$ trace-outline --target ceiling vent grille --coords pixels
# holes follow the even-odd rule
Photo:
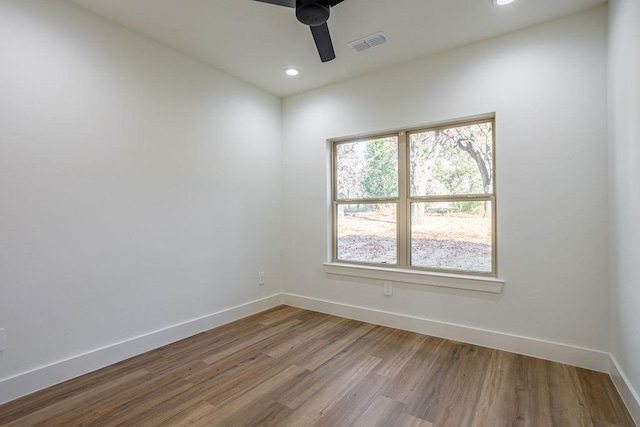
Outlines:
[[[352,41],[347,44],[350,48],[357,52],[361,52],[370,48],[375,47],[388,42],[388,39],[383,32],[378,32],[378,33],[370,35],[360,39]]]

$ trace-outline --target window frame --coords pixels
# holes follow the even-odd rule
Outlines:
[[[331,249],[329,266],[349,266],[392,271],[396,270],[405,273],[433,274],[438,276],[461,277],[471,278],[475,277],[491,279],[498,277],[497,242],[497,215],[496,162],[496,126],[495,113],[467,119],[443,122],[432,125],[401,129],[395,131],[375,133],[329,140],[330,147],[331,209]],[[491,151],[492,191],[486,194],[412,196],[409,187],[411,182],[410,159],[410,135],[418,133],[472,125],[490,122],[492,131]],[[434,268],[411,265],[411,203],[455,202],[457,201],[477,201],[490,202],[491,226],[491,272]],[[398,150],[398,192],[396,197],[374,198],[338,198],[337,179],[337,147],[342,144],[392,137],[397,138]],[[338,207],[341,205],[383,203],[396,205],[396,264],[373,263],[362,261],[338,259]]]

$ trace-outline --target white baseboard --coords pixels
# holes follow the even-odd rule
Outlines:
[[[0,381],[0,404],[10,401],[48,387],[208,330],[283,304],[381,325],[535,357],[567,364],[610,374],[618,390],[637,425],[640,425],[640,399],[614,357],[608,353],[556,343],[415,317],[285,293],[275,295],[234,307],[82,354],[4,379]]]
[[[282,295],[278,294],[227,309],[140,336],[107,346],[4,379],[0,381],[0,404],[5,403],[23,396],[121,361],[208,330],[280,305],[282,304]]]
[[[419,333],[530,356],[602,372],[609,373],[610,360],[609,353],[530,338],[481,329],[447,323],[395,313],[382,311],[284,293],[283,298],[284,304],[352,319]]]
[[[619,393],[626,405],[637,426],[640,426],[640,395],[633,387],[614,356],[610,354],[610,375]]]

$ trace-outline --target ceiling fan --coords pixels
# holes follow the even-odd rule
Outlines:
[[[310,27],[316,46],[322,62],[327,62],[335,59],[335,55],[327,23],[330,15],[330,8],[342,2],[344,0],[254,0],[266,3],[293,8],[295,9],[297,19],[302,23]]]

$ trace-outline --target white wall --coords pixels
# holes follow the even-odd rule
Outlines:
[[[0,328],[7,328],[7,349],[0,353],[0,389],[3,380],[52,363],[281,292],[281,102],[278,98],[66,3],[49,0],[0,0]],[[258,287],[257,272],[266,271],[267,285]]]
[[[611,149],[610,166],[611,188],[611,283],[612,353],[635,396],[636,404],[636,420],[640,422],[640,236],[640,52],[637,42],[640,38],[640,3],[636,0],[610,0],[609,5],[609,24],[610,28],[609,47],[609,133]]]
[[[639,153],[637,134],[639,105],[638,54],[630,40],[638,39],[638,3],[633,0],[612,0],[610,17],[611,109],[611,276],[614,282],[609,320],[606,109],[606,7],[602,7],[522,31],[391,68],[286,99],[282,118],[278,99],[229,76],[67,4],[51,0],[0,0],[0,328],[7,329],[7,349],[0,352],[0,402],[7,382],[33,370],[258,299],[284,291],[297,295],[608,352],[609,334],[613,330],[612,352],[636,390],[640,387],[638,319],[639,200],[637,190]],[[501,296],[399,283],[392,298],[382,297],[381,284],[365,280],[341,281],[323,274],[328,248],[326,139],[488,113],[497,115],[499,274],[507,283]],[[267,272],[267,285],[258,288],[256,272]]]
[[[284,227],[283,231],[284,292],[306,297],[570,345],[608,352],[608,250],[606,92],[606,33],[607,11],[605,6],[487,41],[403,64],[283,100]],[[499,276],[507,281],[502,295],[494,295],[416,285],[397,284],[393,297],[383,297],[381,283],[364,280],[340,280],[324,274],[322,263],[327,261],[328,244],[327,193],[327,139],[471,116],[496,112],[497,146],[498,250]]]

